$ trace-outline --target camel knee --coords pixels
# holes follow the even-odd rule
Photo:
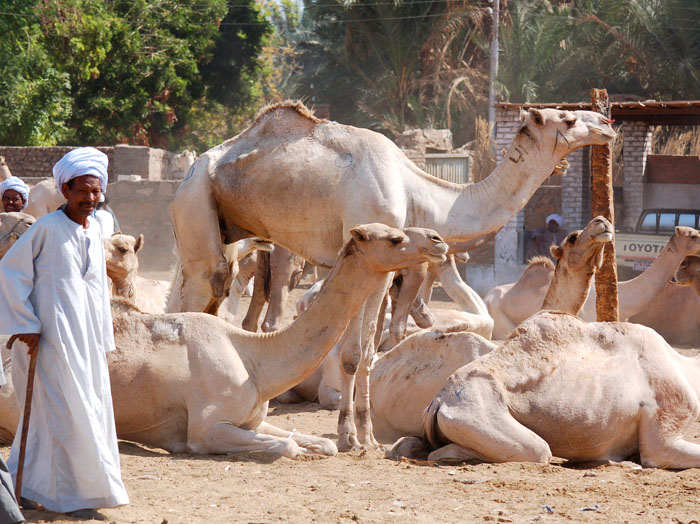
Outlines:
[[[355,344],[340,353],[340,361],[342,369],[347,375],[354,375],[357,373],[362,357],[362,351],[359,344]]]

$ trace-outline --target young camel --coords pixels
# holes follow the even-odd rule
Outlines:
[[[569,314],[541,312],[521,324],[499,348],[455,372],[424,413],[424,434],[431,446],[439,448],[428,455],[429,460],[529,461],[548,462],[553,455],[573,461],[620,461],[638,452],[643,466],[677,469],[700,467],[700,445],[686,440],[682,437],[700,415],[700,359],[680,355],[655,332],[647,327],[625,322],[585,322]],[[395,455],[418,450],[424,442],[413,438],[396,442]],[[579,295],[585,292],[577,285]]]
[[[673,235],[649,268],[636,278],[619,283],[619,315],[621,320],[627,320],[648,308],[654,299],[664,288],[686,255],[700,252],[700,232],[690,227],[677,226]],[[493,336],[497,339],[504,339],[521,322],[537,311],[539,302],[544,295],[549,279],[553,273],[553,267],[541,259],[535,259],[516,283],[499,286],[488,292],[484,300],[495,323]],[[595,321],[595,290],[592,290],[579,315],[584,320]]]
[[[371,402],[371,414],[376,436],[381,442],[390,443],[406,435],[421,435],[423,425],[423,411],[440,391],[451,374],[460,368],[495,349],[497,344],[473,333],[459,332],[446,333],[430,331],[410,336],[375,361],[371,374],[371,387],[375,393]],[[558,261],[560,278],[554,279],[546,301],[540,304],[541,308],[576,314],[585,298],[565,284],[571,274],[579,275],[583,279],[590,279],[601,260],[602,248],[612,237],[613,228],[609,221],[601,217],[596,217],[588,223],[584,230],[570,233],[559,246],[552,246],[552,254]]]
[[[262,450],[293,458],[302,453],[337,454],[336,444],[327,439],[279,429],[266,422],[268,401],[308,376],[320,363],[338,339],[349,321],[388,272],[426,261],[443,258],[448,247],[434,231],[421,228],[396,229],[380,224],[368,224],[351,229],[351,239],[344,247],[319,296],[302,316],[283,330],[267,334],[257,334],[243,331],[214,316],[198,313],[155,315],[142,313],[125,299],[112,299],[116,349],[108,355],[117,437],[176,452],[214,454]],[[6,421],[0,421],[0,426],[9,430]]]
[[[16,241],[36,220],[33,216],[23,212],[4,212],[0,214],[0,258],[2,258],[7,251]]]

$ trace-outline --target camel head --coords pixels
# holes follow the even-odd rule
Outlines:
[[[119,296],[124,296],[128,298],[133,297],[134,291],[134,285],[138,268],[138,259],[137,254],[143,246],[144,239],[142,234],[137,238],[117,232],[113,234],[110,238],[104,240],[105,253],[107,273],[117,287]]]
[[[367,268],[380,273],[384,273],[409,267],[425,262],[444,262],[448,246],[436,232],[429,229],[413,227],[402,229],[394,228],[378,223],[355,226],[350,231],[352,238],[346,245],[341,256],[346,257],[358,251],[363,254],[363,261]]]
[[[0,214],[0,258],[2,258],[7,251],[16,241],[36,220],[32,215],[20,212],[6,212]]]
[[[695,290],[700,296],[700,256],[696,255],[689,255],[683,260],[675,274],[675,279],[678,284],[682,286],[693,286]]]
[[[597,216],[590,221],[584,229],[570,233],[558,246],[552,246],[550,250],[554,258],[558,259],[558,264],[565,264],[568,269],[578,272],[584,272],[591,275],[601,266],[603,258],[603,249],[606,243],[612,242],[613,236],[613,226],[605,217]]]
[[[675,230],[670,242],[666,245],[673,251],[674,247],[677,251],[686,255],[691,255],[700,254],[700,231],[688,226],[676,226]]]
[[[599,113],[581,110],[577,111],[567,111],[548,108],[542,109],[533,108],[521,112],[522,125],[518,132],[518,137],[527,139],[521,145],[526,152],[532,146],[543,154],[551,155],[558,161],[577,148],[588,145],[603,145],[608,143],[614,138],[616,134],[611,125],[611,121]]]

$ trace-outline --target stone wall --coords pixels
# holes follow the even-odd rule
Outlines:
[[[39,147],[5,146],[0,146],[0,156],[3,156],[12,174],[23,179],[30,178],[43,178],[52,176],[52,169],[55,163],[63,156],[74,148],[69,146]],[[108,169],[110,181],[116,180],[114,168],[115,163],[114,154],[114,147],[98,147],[98,149],[106,154],[109,160],[109,165]]]
[[[169,205],[173,195],[179,185],[179,181],[121,181],[109,184],[107,193],[110,207],[115,211],[123,233],[135,236],[144,234],[144,248],[139,252],[140,271],[164,272],[173,268],[175,261],[175,243]]]
[[[419,167],[424,170],[426,170],[425,153],[448,152],[453,151],[452,135],[450,130],[446,129],[412,129],[406,131],[394,141],[412,161]]]
[[[120,145],[96,148],[108,155],[108,163],[109,182],[117,182],[120,175],[137,175],[146,180],[169,180],[181,178],[185,173],[174,170],[171,164],[176,154],[165,150],[140,146]],[[38,147],[0,146],[0,156],[3,156],[12,174],[23,179],[30,179],[51,177],[53,165],[64,155],[75,147],[68,146]]]

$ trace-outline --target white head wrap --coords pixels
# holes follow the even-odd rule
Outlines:
[[[60,159],[53,167],[53,173],[57,187],[60,193],[63,184],[76,177],[86,175],[91,175],[100,178],[100,183],[102,191],[106,191],[108,180],[108,159],[107,155],[92,147],[80,147],[69,152]]]
[[[24,200],[24,204],[22,209],[26,208],[28,204],[28,199],[30,190],[27,184],[19,178],[15,176],[11,176],[0,184],[0,199],[8,189],[14,190],[21,194]]]
[[[561,215],[555,213],[550,215],[546,218],[546,224],[550,224],[548,223],[553,220],[561,227],[563,223],[563,219],[562,219]]]

